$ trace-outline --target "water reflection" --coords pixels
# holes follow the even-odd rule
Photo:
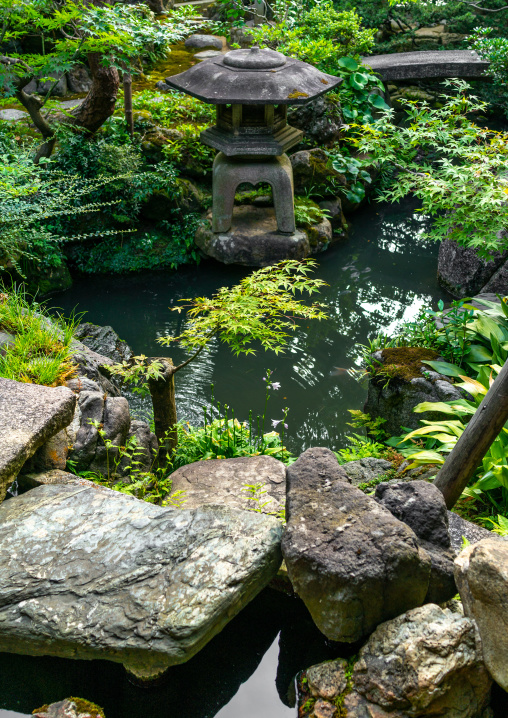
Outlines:
[[[328,306],[329,320],[322,322],[301,323],[283,355],[276,356],[260,351],[254,356],[236,358],[218,340],[191,365],[177,376],[177,398],[180,419],[202,422],[202,408],[210,403],[210,382],[215,383],[215,396],[233,408],[238,418],[247,418],[251,407],[255,414],[262,413],[264,395],[262,378],[267,368],[271,368],[283,387],[272,399],[268,418],[279,418],[284,406],[290,406],[288,446],[296,452],[316,443],[336,448],[341,445],[349,416],[347,409],[362,407],[366,389],[346,373],[335,370],[359,366],[359,354],[355,346],[381,331],[391,332],[402,322],[414,317],[422,305],[446,298],[436,281],[437,246],[423,238],[429,219],[413,212],[414,206],[405,202],[397,207],[373,204],[354,216],[350,239],[319,256],[318,275],[328,283],[319,297]],[[163,349],[155,342],[158,336],[179,333],[185,317],[169,310],[182,298],[210,294],[219,287],[236,283],[248,270],[236,267],[228,267],[209,261],[198,267],[121,278],[95,277],[78,280],[73,288],[53,301],[68,311],[77,306],[78,310],[87,310],[87,319],[98,324],[110,324],[131,344],[136,353],[152,355],[170,354],[176,362],[185,356],[180,348]],[[137,401],[137,408],[141,414],[147,410]]]

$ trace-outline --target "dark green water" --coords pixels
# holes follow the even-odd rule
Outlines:
[[[299,326],[285,354],[278,357],[262,352],[255,356],[236,358],[218,344],[178,375],[177,395],[180,418],[198,423],[202,416],[202,407],[210,402],[210,383],[214,383],[216,396],[234,408],[237,418],[247,418],[249,409],[261,414],[264,398],[263,377],[268,367],[282,386],[272,399],[267,418],[280,418],[283,406],[289,406],[289,446],[295,453],[314,444],[339,448],[343,445],[349,408],[362,408],[366,388],[339,370],[360,366],[356,346],[381,331],[389,332],[416,315],[420,307],[446,297],[436,283],[437,246],[422,241],[426,220],[413,212],[410,204],[395,207],[372,205],[354,217],[350,239],[318,257],[318,275],[330,285],[320,295],[329,308],[329,321]],[[131,684],[120,665],[98,661],[88,662],[0,654],[0,718],[3,709],[28,714],[36,707],[75,694],[104,706],[107,718],[285,718],[296,715],[288,697],[296,671],[337,655],[314,627],[301,603],[268,589],[259,596],[189,663],[172,668],[164,684],[145,689]],[[208,262],[197,268],[119,278],[94,276],[78,280],[73,288],[53,301],[67,312],[87,310],[86,320],[100,325],[109,324],[139,353],[162,355],[156,337],[180,332],[182,318],[169,310],[181,298],[210,294],[219,287],[234,284],[248,271]],[[184,356],[177,348],[171,355],[176,362]]]
[[[355,346],[382,331],[391,332],[402,322],[413,318],[423,304],[435,304],[440,297],[447,298],[436,282],[437,245],[422,241],[421,236],[427,227],[426,218],[411,212],[411,205],[396,207],[373,204],[354,216],[350,239],[319,256],[317,275],[328,283],[319,297],[328,307],[330,318],[326,321],[301,324],[288,345],[286,353],[278,356],[261,350],[254,356],[235,358],[227,347],[216,342],[194,362],[177,375],[177,401],[179,418],[194,423],[202,422],[202,407],[210,403],[212,382],[216,398],[232,407],[238,419],[247,419],[250,408],[255,414],[262,414],[264,399],[263,377],[267,368],[274,370],[273,378],[281,383],[281,390],[273,394],[269,405],[266,428],[271,430],[270,419],[280,419],[285,406],[290,407],[288,447],[295,453],[316,444],[340,449],[349,416],[346,409],[362,407],[366,388],[342,370],[359,366],[359,354]],[[109,324],[129,343],[137,354],[170,355],[176,363],[185,356],[177,346],[169,350],[156,343],[157,337],[180,332],[184,317],[170,310],[183,298],[209,295],[220,287],[232,285],[247,273],[247,269],[224,266],[208,260],[197,267],[185,267],[175,272],[150,273],[118,278],[91,276],[77,281],[72,289],[53,300],[66,311],[87,311],[86,320],[102,325]]]

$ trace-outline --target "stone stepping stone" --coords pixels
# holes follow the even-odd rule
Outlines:
[[[220,56],[224,53],[218,50],[204,50],[206,51],[199,52],[194,55],[194,59],[195,58],[199,60],[204,60]]]
[[[2,109],[0,112],[0,120],[16,122],[26,118],[29,118],[29,114],[27,112],[16,109]]]
[[[241,457],[229,459],[219,459],[195,462],[179,468],[172,475],[172,493],[183,490],[184,508],[193,509],[206,504],[216,503],[233,508],[246,510],[259,509],[266,514],[279,511],[285,504],[286,492],[286,468],[284,464],[272,457],[263,455],[255,457]],[[257,485],[261,485],[263,493],[258,493],[259,501],[253,500],[246,487]]]
[[[5,496],[7,487],[13,482],[23,465],[35,452],[38,448],[72,421],[76,402],[76,397],[71,390],[65,387],[54,388],[18,382],[0,377],[0,502]]]
[[[171,665],[188,661],[276,576],[281,561],[280,544],[282,525],[277,519],[254,512],[237,510],[219,506],[207,506],[192,510],[162,508],[119,493],[74,486],[45,485],[3,503],[0,510],[0,651],[81,659],[105,659],[121,663],[132,673],[144,681],[158,676]]]

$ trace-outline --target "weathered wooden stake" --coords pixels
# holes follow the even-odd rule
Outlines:
[[[124,102],[124,113],[128,131],[131,137],[133,136],[133,111],[132,88],[132,77],[130,73],[124,71],[123,76]]]
[[[475,413],[471,418],[464,431],[436,477],[435,484],[443,493],[448,510],[453,507],[485,455],[505,424],[508,420],[508,360],[504,365]]]
[[[155,433],[159,443],[159,462],[163,463],[166,457],[176,449],[177,443],[177,416],[175,395],[174,368],[172,360],[168,358],[152,358],[163,364],[162,377],[158,379],[148,379],[154,414]]]

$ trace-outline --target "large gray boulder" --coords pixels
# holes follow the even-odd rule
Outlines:
[[[305,603],[319,629],[330,639],[343,642],[354,642],[367,635],[380,623],[422,604],[428,591],[431,563],[429,555],[420,547],[413,531],[370,497],[348,483],[347,475],[329,449],[314,448],[306,451],[287,470],[288,489],[286,511],[287,524],[283,536],[282,549],[289,576],[295,590]]]
[[[388,715],[392,718],[478,718],[489,702],[491,681],[482,660],[481,642],[474,622],[460,614],[428,603],[378,627],[361,651],[352,676],[354,689],[345,699],[344,704],[347,714],[359,718]]]
[[[286,492],[286,468],[283,463],[269,456],[256,456],[202,461],[191,463],[176,470],[172,475],[172,493],[183,490],[186,509],[193,509],[205,504],[214,503],[229,507],[247,510],[260,510],[264,514],[276,513],[284,507]],[[259,491],[250,492],[247,488],[259,486]]]
[[[41,486],[0,506],[0,650],[31,655],[50,655],[80,659],[105,659],[121,663],[136,676],[146,680],[156,677],[169,666],[189,660],[239,612],[274,577],[281,562],[280,546],[281,524],[273,517],[211,505],[193,510],[165,509],[113,491],[69,486]]]
[[[438,282],[453,296],[458,298],[469,297],[481,291],[494,291],[486,288],[491,278],[504,263],[508,257],[508,251],[494,253],[489,261],[480,257],[474,248],[467,248],[459,245],[455,242],[448,240],[443,240],[440,245],[438,259]]]
[[[505,261],[482,288],[480,293],[492,293],[504,296],[508,294],[508,262]]]
[[[343,131],[344,124],[341,115],[341,109],[339,103],[325,96],[322,96],[305,105],[301,106],[293,106],[288,108],[288,121],[290,125],[302,130],[305,134],[305,138],[311,142],[323,146],[331,146],[339,139]]]
[[[36,451],[41,446],[70,423],[73,417],[76,400],[75,395],[67,387],[58,387],[54,388],[18,382],[0,377],[0,502],[5,496],[7,487],[13,482],[23,465]]]
[[[485,539],[463,550],[456,560],[456,580],[466,615],[475,620],[478,626],[483,646],[483,653],[486,665],[492,677],[504,690],[508,690],[508,542],[492,539]]]
[[[466,520],[454,512],[448,511],[448,519],[449,533],[452,547],[457,555],[464,549],[464,538],[468,544],[474,544],[486,538],[491,538],[496,539],[500,538],[487,529]]]
[[[454,576],[454,563],[455,553],[452,548],[448,527],[448,515],[443,495],[436,486],[425,481],[416,480],[411,482],[381,483],[376,488],[375,497],[378,502],[390,511],[393,515],[411,528],[415,534],[421,547],[429,554],[432,563],[429,585],[425,602],[436,603],[443,603],[454,597],[457,592]]]
[[[128,344],[123,340],[119,336],[111,326],[100,326],[87,322],[78,325],[75,331],[75,337],[80,340],[83,344],[96,353],[107,357],[117,363],[129,360],[133,354],[132,350]]]

